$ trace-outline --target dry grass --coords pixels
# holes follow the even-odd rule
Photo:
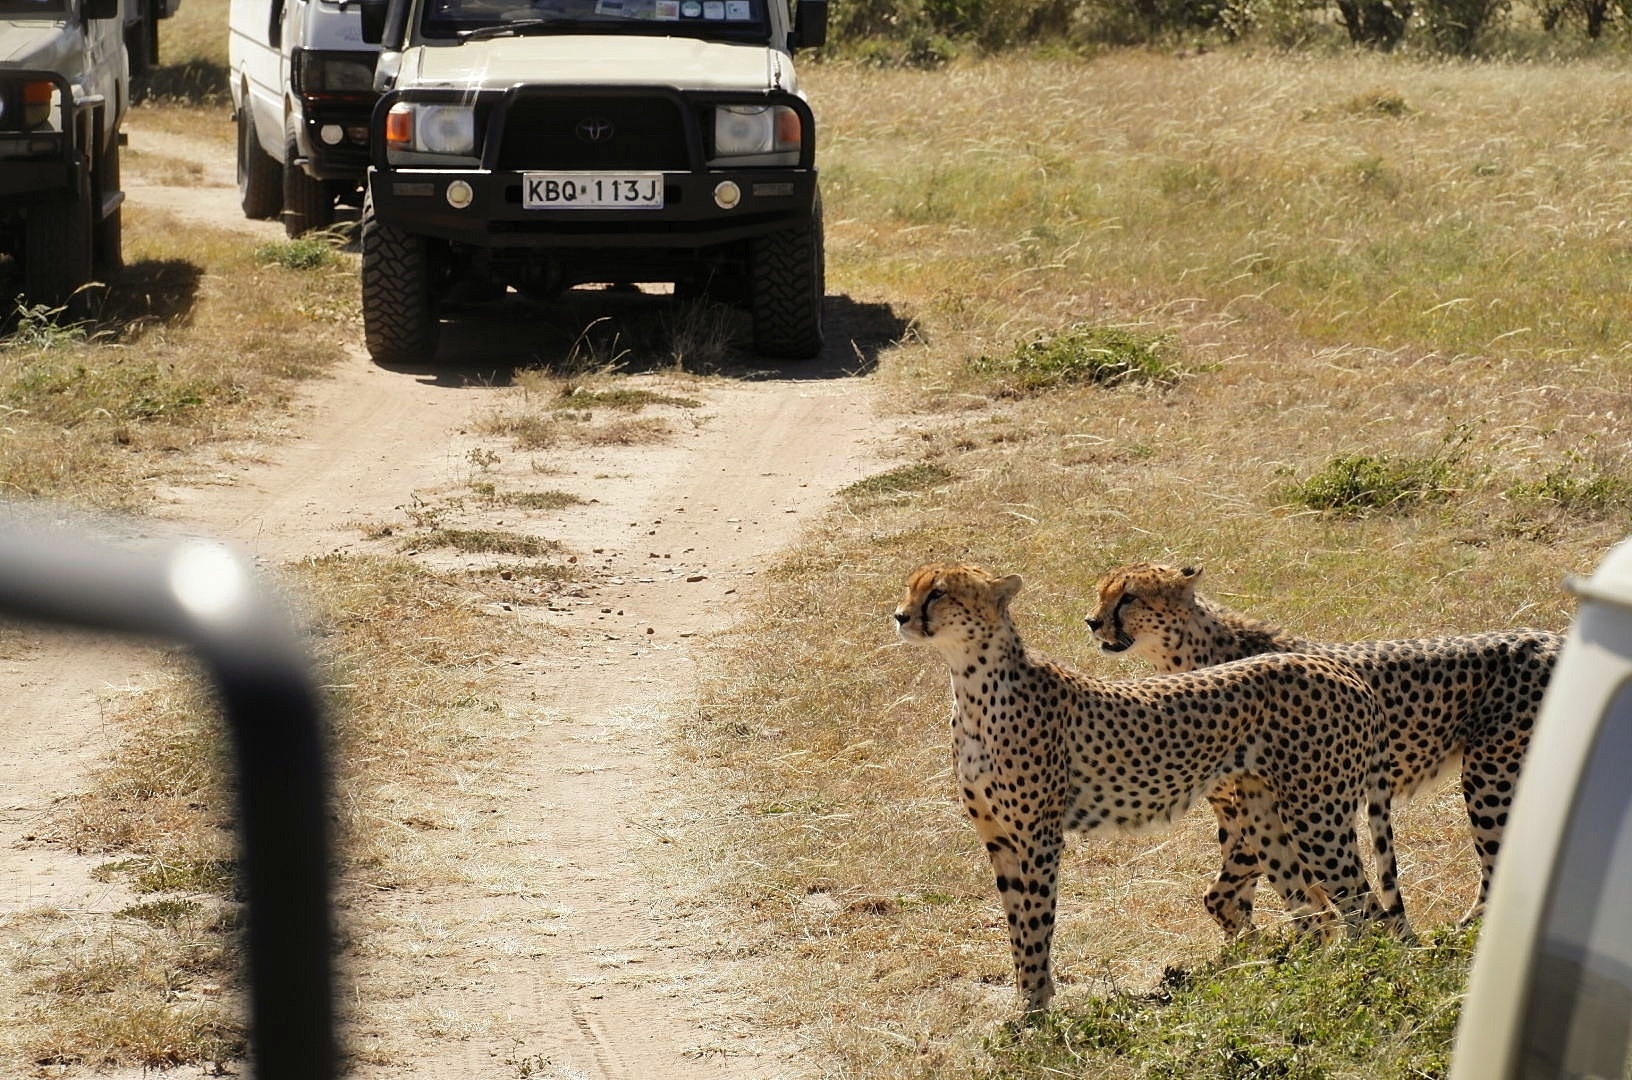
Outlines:
[[[0,998],[12,1035],[0,1044],[18,1060],[151,1066],[227,1060],[242,1052],[243,1040],[232,869],[231,794],[222,775],[224,738],[212,704],[189,675],[178,671],[115,703],[112,721],[123,735],[121,746],[63,823],[64,836],[76,849],[114,853],[103,873],[157,899],[134,906],[109,930],[44,911],[18,915],[3,929],[11,951],[1,959],[14,989]],[[334,556],[295,566],[291,577],[315,630],[333,732],[342,903],[350,963],[390,952],[409,953],[426,926],[396,926],[356,899],[396,889],[492,883],[517,868],[493,866],[472,847],[472,839],[503,826],[481,803],[496,786],[482,777],[507,767],[504,749],[529,723],[499,704],[500,657],[517,651],[525,633],[495,599],[511,595],[502,570],[444,580],[400,561]],[[360,1043],[381,1044],[377,1008],[409,988],[374,982],[369,1014],[354,1031]]]
[[[718,772],[739,820],[743,886],[778,957],[768,991],[846,1077],[960,1075],[983,1058],[982,1041],[1012,1009],[1008,947],[986,862],[956,803],[948,765],[945,670],[934,654],[897,646],[887,618],[908,572],[927,559],[968,558],[1028,578],[1015,610],[1028,644],[1097,673],[1140,674],[1140,668],[1099,658],[1081,623],[1095,575],[1117,562],[1150,557],[1205,563],[1213,595],[1245,610],[1331,640],[1569,622],[1573,604],[1558,584],[1566,573],[1589,570],[1626,528],[1612,507],[1629,478],[1615,450],[1632,440],[1624,408],[1632,308],[1624,299],[1628,75],[1610,67],[1415,66],[1374,57],[1313,60],[1224,53],[1193,60],[1124,53],[1090,63],[1000,59],[933,74],[821,67],[811,87],[824,119],[831,275],[853,298],[886,298],[925,338],[885,357],[880,376],[911,433],[903,467],[850,495],[841,514],[778,567],[742,641],[727,641],[718,678],[687,738]],[[1166,966],[1212,956],[1219,941],[1198,900],[1217,862],[1210,817],[1199,813],[1168,837],[1085,841],[1068,856],[1056,950],[1064,1007],[1111,987],[1147,988]],[[1171,386],[1068,386],[1020,397],[970,359],[1006,355],[1039,336],[1093,323],[1171,337],[1187,375]],[[1406,899],[1419,926],[1445,925],[1466,909],[1478,877],[1456,793],[1443,788],[1405,810],[1399,828]],[[1428,499],[1392,500],[1389,512],[1322,513],[1291,501],[1347,454],[1387,463],[1442,462]],[[936,101],[936,123],[920,123],[923,101]]]
[[[0,441],[0,489],[13,497],[46,495],[87,505],[127,509],[144,506],[154,483],[213,466],[208,454],[191,453],[213,444],[244,439],[280,421],[295,382],[318,375],[333,363],[358,320],[349,264],[302,272],[257,259],[241,240],[134,208],[126,212],[126,266],[98,322],[63,329],[33,315],[23,315],[0,340],[0,406],[6,437]]]

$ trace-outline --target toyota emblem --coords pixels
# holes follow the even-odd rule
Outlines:
[[[615,133],[615,129],[610,120],[600,117],[590,117],[579,121],[575,129],[577,137],[582,141],[593,143],[605,142],[611,140]]]

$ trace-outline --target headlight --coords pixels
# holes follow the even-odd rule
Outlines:
[[[374,69],[373,58],[342,54],[327,54],[305,50],[295,50],[291,60],[291,81],[296,92],[309,97],[343,97],[348,98],[373,97]]]
[[[61,122],[53,122],[59,105],[56,85],[49,80],[31,80],[0,85],[0,131],[33,133],[60,130]]]
[[[788,106],[761,106],[731,105],[718,107],[715,112],[714,148],[716,157],[735,157],[787,152],[800,150],[802,134],[799,114]]]
[[[475,109],[472,105],[398,102],[391,107],[386,116],[385,135],[388,152],[470,157],[476,155],[476,130]]]

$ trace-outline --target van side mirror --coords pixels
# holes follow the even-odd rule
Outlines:
[[[84,18],[88,20],[98,20],[119,17],[119,7],[118,0],[84,0],[81,11]]]
[[[389,11],[389,0],[360,0],[361,32],[364,43],[378,45],[382,41]]]
[[[819,47],[825,43],[827,35],[828,0],[798,0],[795,10],[793,31],[789,36],[789,50]]]

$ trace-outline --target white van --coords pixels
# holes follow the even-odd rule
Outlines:
[[[378,47],[363,42],[359,5],[349,0],[231,0],[229,19],[229,59],[234,112],[238,130],[237,174],[243,212],[250,218],[273,218],[281,212],[289,237],[332,224],[339,201],[359,206],[361,183],[368,165],[369,121],[378,95],[373,86]]]

